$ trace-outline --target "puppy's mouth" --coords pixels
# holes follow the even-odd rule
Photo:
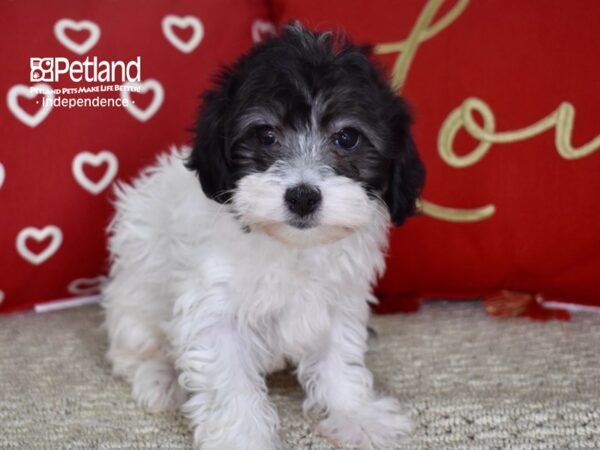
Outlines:
[[[294,221],[279,222],[279,223],[274,222],[258,225],[261,230],[269,236],[289,246],[299,248],[305,248],[329,244],[348,236],[356,230],[354,228],[323,224],[316,221],[308,222],[304,222],[308,219],[299,219]]]
[[[292,227],[301,230],[306,230],[317,227],[319,223],[317,219],[313,217],[296,217],[298,216],[288,219],[287,224]]]

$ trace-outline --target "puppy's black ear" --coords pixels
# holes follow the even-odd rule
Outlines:
[[[410,216],[414,214],[416,209],[416,202],[420,195],[425,181],[425,169],[420,159],[410,131],[412,119],[408,105],[401,98],[395,97],[390,118],[390,126],[393,137],[395,155],[390,165],[388,186],[384,196],[385,201],[388,207],[393,224],[399,226]]]
[[[229,103],[228,86],[229,82],[227,72],[220,77],[218,86],[204,94],[200,114],[195,129],[195,137],[192,151],[186,163],[187,168],[196,172],[199,178],[203,191],[207,197],[222,203],[228,200],[231,195],[231,190],[235,187],[231,166],[231,159],[226,143],[226,123]]]

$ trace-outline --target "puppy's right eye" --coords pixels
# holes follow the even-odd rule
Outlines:
[[[268,126],[261,126],[257,128],[256,133],[257,140],[261,145],[266,146],[270,146],[276,143],[277,139],[276,138],[275,132],[272,127]]]
[[[343,128],[335,135],[334,142],[335,145],[344,149],[345,150],[352,150],[357,147],[360,139],[361,135],[359,131],[353,128]]]

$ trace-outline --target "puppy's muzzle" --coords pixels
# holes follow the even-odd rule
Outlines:
[[[315,212],[319,207],[322,201],[322,196],[320,190],[314,186],[306,184],[300,184],[298,185],[287,189],[284,196],[285,203],[289,211],[293,213],[301,218],[305,218]]]

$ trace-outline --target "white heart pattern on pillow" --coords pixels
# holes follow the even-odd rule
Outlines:
[[[90,278],[80,278],[76,279],[69,283],[67,289],[69,293],[77,295],[90,295],[99,293],[103,284],[107,281],[107,277],[102,275],[96,277]]]
[[[71,19],[66,18],[56,21],[54,28],[54,34],[59,42],[68,49],[80,55],[87,53],[90,49],[94,47],[99,40],[101,33],[99,26],[95,23],[89,20],[75,21]],[[85,30],[89,31],[89,36],[83,43],[77,43],[68,37],[65,32],[66,28],[77,31]]]
[[[40,124],[49,114],[53,108],[52,103],[54,96],[52,91],[52,87],[44,83],[38,83],[31,86],[43,92],[43,94],[39,94],[26,85],[20,84],[15,85],[10,88],[7,95],[7,105],[9,109],[17,119],[26,125],[33,128]],[[38,95],[44,95],[45,100],[36,113],[30,114],[21,107],[18,102],[18,97],[24,97],[30,99],[34,98]]]
[[[0,163],[0,189],[3,186],[6,174],[5,169],[2,163]]]
[[[32,264],[39,265],[47,260],[56,253],[62,243],[63,237],[62,231],[57,226],[49,225],[41,229],[34,227],[28,227],[21,230],[18,235],[16,241],[16,247],[19,254],[26,260]],[[49,237],[53,238],[43,251],[36,253],[29,249],[27,245],[27,239],[33,239],[39,242],[44,240]]]
[[[107,150],[103,150],[96,154],[86,151],[82,151],[76,155],[72,162],[72,172],[74,177],[78,184],[92,194],[97,195],[109,186],[116,176],[118,169],[118,159],[113,153]],[[108,165],[102,177],[97,181],[90,180],[83,170],[84,165],[90,165],[96,167],[104,163]]]
[[[258,19],[253,22],[251,30],[252,38],[254,43],[259,43],[263,41],[266,37],[275,36],[276,34],[276,28],[274,24],[268,21]]]
[[[204,28],[202,22],[197,17],[189,15],[184,17],[173,15],[166,15],[162,21],[162,29],[163,33],[169,42],[177,49],[184,53],[191,53],[200,43],[204,36]],[[191,27],[194,32],[187,42],[179,38],[174,32],[173,27],[186,28]]]
[[[148,79],[142,82],[131,82],[125,83],[121,86],[139,87],[142,94],[152,90],[154,94],[153,99],[146,109],[141,109],[131,101],[130,90],[120,90],[120,96],[123,100],[127,99],[127,106],[123,106],[131,115],[141,122],[145,122],[155,115],[162,105],[164,98],[164,90],[161,84],[156,80],[152,79]]]

